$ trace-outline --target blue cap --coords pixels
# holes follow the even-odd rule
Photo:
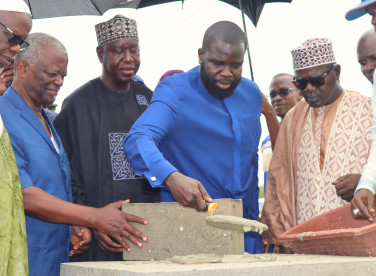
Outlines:
[[[346,13],[345,18],[350,21],[354,20],[362,16],[367,13],[366,11],[366,7],[375,3],[376,3],[376,0],[361,0],[361,3],[357,6],[350,10]]]

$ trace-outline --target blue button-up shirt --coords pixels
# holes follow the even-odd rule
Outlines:
[[[143,174],[153,187],[161,187],[161,201],[173,201],[171,193],[163,183],[167,176],[173,172],[178,171],[201,182],[212,198],[228,198],[243,199],[243,217],[256,220],[258,215],[258,147],[261,131],[260,118],[262,102],[261,92],[255,83],[243,78],[232,95],[224,100],[218,100],[209,93],[200,81],[199,74],[199,66],[186,73],[174,75],[161,82],[156,89],[149,107],[134,124],[124,143],[124,149],[128,159],[136,173]],[[246,237],[246,251],[253,253],[261,253],[261,241],[258,233],[248,233]]]

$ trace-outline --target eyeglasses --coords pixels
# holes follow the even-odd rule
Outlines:
[[[1,25],[5,28],[6,28],[8,32],[10,32],[11,35],[9,39],[8,40],[9,45],[11,46],[20,45],[20,50],[22,50],[26,49],[29,45],[29,43],[24,40],[24,39],[14,32],[9,28],[1,22],[0,21],[0,25]]]
[[[309,83],[314,86],[317,87],[319,87],[325,84],[325,78],[334,67],[334,64],[328,71],[323,74],[319,76],[307,79],[296,79],[294,76],[293,82],[296,87],[301,90],[304,90],[308,84]]]
[[[284,97],[288,95],[289,95],[289,93],[294,89],[292,88],[283,88],[285,89],[281,89],[278,91],[272,91],[270,94],[270,98],[273,99],[277,96],[277,94],[282,97]]]

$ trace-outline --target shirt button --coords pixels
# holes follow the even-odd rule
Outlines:
[[[65,163],[61,162],[61,167],[64,168],[64,164]]]

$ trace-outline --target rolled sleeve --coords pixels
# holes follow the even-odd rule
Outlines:
[[[355,194],[361,189],[366,189],[370,191],[375,195],[376,189],[374,182],[376,181],[372,180],[362,179],[359,183],[356,189]]]

